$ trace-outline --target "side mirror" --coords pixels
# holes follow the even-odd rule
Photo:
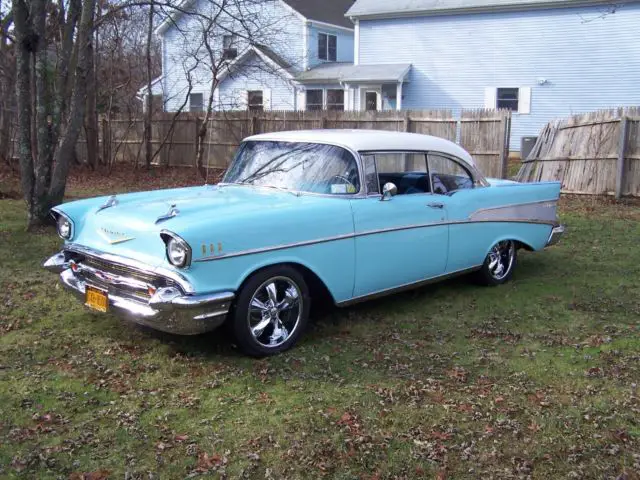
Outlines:
[[[391,198],[397,194],[397,187],[394,183],[390,182],[384,184],[383,188],[382,197],[382,201],[390,200]]]

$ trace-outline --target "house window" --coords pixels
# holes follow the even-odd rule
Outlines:
[[[253,111],[260,112],[264,110],[263,95],[263,91],[248,91],[248,107],[249,111]]]
[[[337,36],[328,34],[320,33],[318,36],[318,58],[321,60],[336,62],[337,58]]]
[[[306,110],[323,110],[323,90],[320,89],[316,90],[306,90]]]
[[[189,97],[189,112],[203,112],[203,93],[192,93]]]
[[[223,35],[223,59],[227,60],[231,60],[236,58],[238,54],[237,47],[237,35]]]
[[[365,93],[365,110],[368,111],[374,111],[378,110],[378,96],[377,92],[373,91],[370,91]]]
[[[496,108],[501,109],[505,109],[518,112],[519,106],[519,88],[498,88],[496,96]]]
[[[344,90],[340,89],[328,89],[327,92],[327,110],[333,110],[344,111]]]

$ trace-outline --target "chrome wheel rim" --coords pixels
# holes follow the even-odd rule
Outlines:
[[[515,255],[515,245],[513,241],[508,240],[497,243],[491,250],[488,255],[488,269],[491,276],[496,280],[502,280],[508,275],[512,268]]]
[[[291,278],[279,276],[271,278],[258,287],[254,293],[249,304],[248,321],[249,329],[254,340],[263,347],[274,348],[281,346],[292,336],[299,326],[303,310],[303,301],[300,288]]]

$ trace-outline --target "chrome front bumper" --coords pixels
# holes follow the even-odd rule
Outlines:
[[[59,273],[62,285],[84,303],[87,285],[105,291],[108,295],[108,311],[133,322],[166,332],[184,335],[194,335],[213,330],[223,323],[235,297],[234,292],[221,292],[198,295],[184,292],[180,286],[174,285],[155,286],[140,279],[101,270],[69,258],[74,253],[63,251],[51,257],[44,262],[43,267],[50,271]],[[142,294],[146,289],[149,293],[147,298]],[[149,275],[151,269],[140,274]]]
[[[564,225],[556,225],[552,230],[548,239],[546,247],[547,246],[551,246],[557,244],[565,233],[565,229]]]

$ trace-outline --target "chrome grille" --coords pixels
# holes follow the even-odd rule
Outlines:
[[[126,279],[131,279],[134,283],[150,285],[156,288],[175,286],[175,282],[163,276],[139,270],[128,266],[110,262],[88,255],[82,255],[82,257],[76,259],[82,274],[90,283],[111,293],[148,300],[151,296],[147,287],[143,285],[136,285],[114,284],[114,282],[109,280],[109,274]],[[84,265],[89,268],[83,269]]]

